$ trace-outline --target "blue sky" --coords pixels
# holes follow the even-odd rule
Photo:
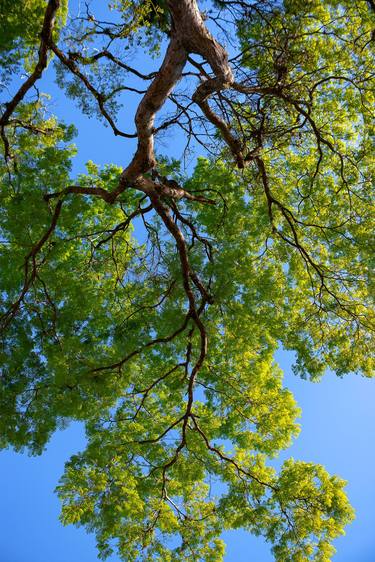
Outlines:
[[[292,447],[283,454],[282,458],[292,456],[299,459],[318,462],[325,465],[328,470],[341,476],[349,481],[347,489],[351,501],[357,512],[357,519],[347,530],[347,535],[336,541],[337,554],[333,562],[375,562],[375,540],[373,529],[375,518],[375,494],[374,477],[375,451],[373,446],[375,423],[375,387],[373,381],[353,375],[340,379],[330,373],[319,383],[311,383],[291,375],[290,366],[291,355],[283,352],[279,354],[280,363],[286,372],[285,383],[294,393],[302,409],[301,434]],[[0,562],[94,562],[98,560],[95,547],[95,540],[82,529],[62,526],[58,521],[59,503],[53,491],[63,471],[64,463],[70,455],[84,447],[84,434],[81,426],[75,424],[66,430],[55,435],[43,456],[36,458],[5,451],[0,454],[0,487],[1,507]],[[272,562],[269,545],[245,532],[225,533],[227,544],[226,562]],[[113,557],[110,562],[117,562],[117,558]]]
[[[301,434],[292,447],[283,454],[282,458],[293,456],[298,459],[322,463],[331,473],[337,473],[348,481],[347,491],[357,514],[355,522],[348,528],[346,536],[336,542],[337,553],[334,562],[375,562],[375,537],[373,530],[375,519],[375,452],[374,445],[375,423],[375,382],[353,375],[339,379],[329,372],[320,383],[312,383],[295,377],[291,372],[292,354],[280,352],[278,359],[286,374],[285,383],[294,393],[302,409]],[[86,534],[83,529],[65,528],[58,522],[59,503],[53,491],[63,471],[64,463],[71,455],[84,447],[85,440],[82,426],[75,424],[66,430],[55,435],[42,457],[34,458],[8,451],[0,453],[0,562],[96,562],[97,558],[94,538]],[[99,164],[112,162],[126,166],[134,147],[132,141],[113,137],[111,131],[82,115],[53,83],[52,68],[50,74],[39,86],[53,95],[53,111],[69,123],[73,122],[80,131],[76,141],[80,150],[73,168],[76,172],[82,170],[84,162],[90,159]],[[225,533],[227,544],[226,562],[271,562],[270,546],[245,532]],[[164,138],[164,153],[180,158],[183,147],[183,138]],[[125,130],[132,130],[132,106],[121,111],[120,118]],[[145,60],[144,69],[149,67]],[[111,561],[118,561],[114,556]]]

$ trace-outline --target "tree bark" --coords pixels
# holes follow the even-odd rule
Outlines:
[[[212,93],[228,88],[234,83],[234,77],[228,61],[228,56],[225,50],[212,36],[205,25],[197,4],[196,0],[169,0],[168,5],[172,19],[172,25],[170,42],[160,69],[140,103],[136,112],[135,121],[138,137],[138,143],[136,151],[131,162],[122,173],[118,187],[112,194],[113,201],[128,187],[133,186],[146,192],[145,183],[142,179],[143,175],[153,169],[156,164],[154,149],[154,125],[156,114],[164,104],[182,75],[189,54],[199,54],[208,62],[215,76],[203,82],[198,87],[192,98],[198,104],[205,115],[222,133],[227,143],[235,156],[239,167],[243,167],[243,161],[240,144],[231,133],[228,125],[212,111],[208,104],[207,100]],[[150,183],[147,181],[147,193],[150,194]]]

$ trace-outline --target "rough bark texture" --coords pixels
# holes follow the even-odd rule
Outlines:
[[[206,100],[215,91],[219,91],[230,87],[234,80],[225,49],[215,40],[206,28],[197,4],[196,0],[179,0],[167,2],[169,7],[173,22],[170,42],[162,66],[144,96],[137,110],[135,120],[138,138],[138,144],[136,152],[131,162],[123,172],[118,188],[113,194],[114,199],[127,187],[134,185],[149,194],[150,184],[145,191],[144,182],[140,182],[140,176],[153,168],[156,163],[154,152],[153,127],[156,115],[166,101],[175,86],[180,79],[189,54],[195,53],[201,55],[210,65],[215,74],[215,78],[207,80],[198,87],[194,95],[193,99],[200,107],[210,121],[221,130],[233,152],[237,153],[239,149],[238,143],[232,137],[224,122],[211,111]]]

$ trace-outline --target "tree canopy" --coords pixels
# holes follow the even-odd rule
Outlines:
[[[372,197],[374,121],[374,2],[362,0],[221,0],[198,3],[194,0],[114,0],[105,5],[88,4],[78,12],[64,0],[0,1],[1,102],[0,325],[0,444],[40,455],[53,432],[74,420],[86,423],[87,450],[70,458],[58,487],[64,523],[82,525],[95,534],[102,559],[116,551],[125,561],[223,561],[222,530],[243,528],[269,540],[277,562],[329,561],[334,551],[332,543],[354,516],[344,491],[345,482],[316,464],[289,459],[278,472],[270,461],[298,435],[298,408],[291,393],[282,386],[282,373],[273,356],[280,345],[296,354],[295,373],[317,381],[328,368],[342,376],[350,372],[373,375],[373,218]],[[114,133],[113,143],[135,143],[134,155],[122,165],[87,163],[86,174],[72,175],[75,127],[54,117],[52,101],[39,89],[39,78],[55,71],[57,84],[84,114],[98,119]],[[185,140],[184,156],[197,162],[192,168],[162,152],[164,136]]]

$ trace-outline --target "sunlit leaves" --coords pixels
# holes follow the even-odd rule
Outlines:
[[[128,561],[223,561],[224,547],[219,535],[225,529],[243,528],[267,538],[278,562],[328,561],[333,553],[331,543],[354,517],[339,478],[329,475],[321,465],[288,460],[277,473],[271,460],[299,434],[299,410],[273,357],[279,346],[295,351],[297,373],[318,379],[328,367],[340,375],[353,371],[372,376],[371,249],[372,106],[370,45],[371,18],[364,3],[287,1],[262,3],[262,8],[231,2],[231,17],[236,13],[243,85],[219,91],[236,117],[228,127],[243,140],[247,166],[238,171],[218,134],[215,155],[199,159],[189,178],[176,161],[159,156],[157,166],[118,189],[122,168],[88,162],[86,172],[72,179],[71,168],[73,130],[47,114],[47,98],[40,94],[36,102],[20,104],[4,128],[0,225],[1,329],[0,445],[40,453],[54,430],[76,419],[86,423],[87,449],[69,460],[58,488],[64,524],[82,525],[95,534],[102,559],[115,552]],[[160,46],[160,32],[168,29],[169,11],[163,2],[112,2],[115,20],[105,28],[90,11],[69,26],[64,37],[64,73],[58,68],[58,81],[89,115],[103,114],[103,102],[115,111],[114,95],[120,92],[143,93],[122,86],[129,73],[147,83],[153,78],[107,56],[106,41],[116,42],[126,51],[138,45]],[[38,41],[32,25],[23,37],[18,6],[14,16],[7,18],[10,62],[17,49],[26,66],[36,56]],[[39,2],[27,2],[23,7],[39,26],[42,13]],[[248,84],[255,84],[245,102],[240,102]]]

